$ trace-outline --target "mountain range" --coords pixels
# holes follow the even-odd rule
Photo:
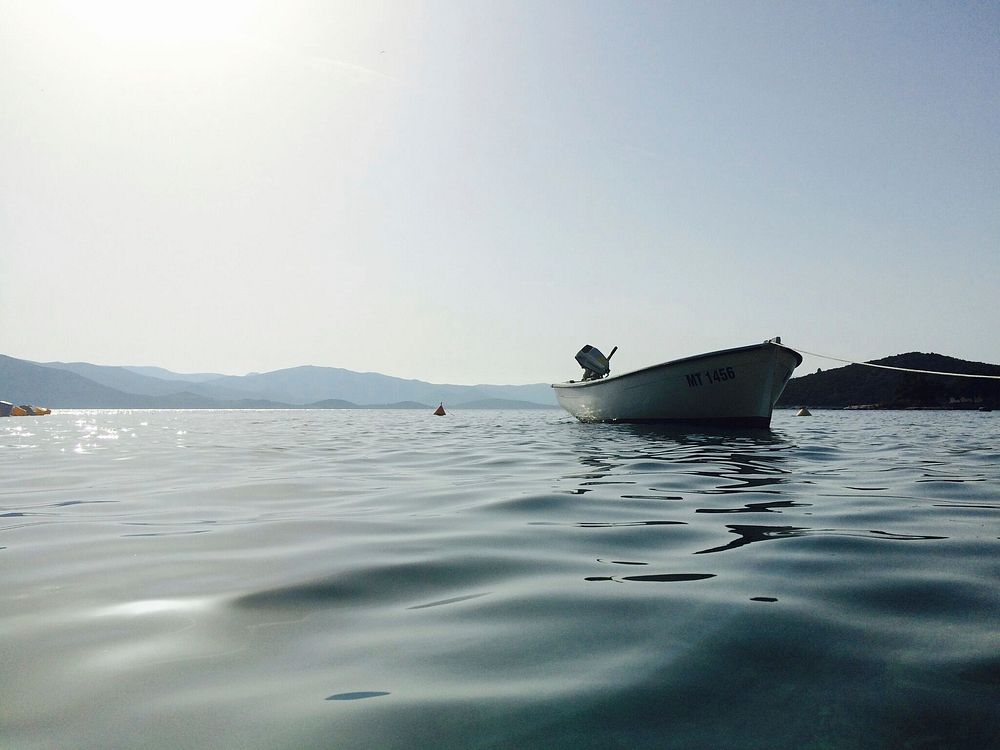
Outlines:
[[[0,355],[0,400],[57,408],[433,408],[439,401],[456,408],[521,409],[556,408],[555,398],[549,384],[509,385],[448,385],[329,367],[304,366],[239,376],[206,373],[182,374],[155,367],[104,366],[86,363],[34,362]],[[790,379],[777,405],[828,408],[1000,408],[1000,381],[906,373],[853,364]],[[938,354],[913,352],[871,361],[875,364],[901,368],[972,374],[1000,375],[1000,366],[957,359]]]
[[[230,376],[209,373],[183,374],[155,367],[106,366],[80,362],[36,362],[0,355],[0,399],[19,404],[33,404],[56,408],[427,408],[442,402],[458,408],[548,408],[557,406],[549,384],[509,385],[448,385],[393,377],[377,373],[361,373],[339,368],[304,366],[242,376]]]

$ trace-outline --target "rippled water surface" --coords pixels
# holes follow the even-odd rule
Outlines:
[[[411,411],[82,411],[0,421],[0,747],[25,748],[1000,748],[1000,413],[820,412],[809,419],[778,411],[770,431],[730,432],[580,424],[560,412],[454,412],[442,418]]]

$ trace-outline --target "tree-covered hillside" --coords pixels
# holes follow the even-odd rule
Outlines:
[[[777,405],[839,408],[864,405],[885,408],[980,408],[1000,408],[1000,380],[994,380],[905,373],[854,364],[791,379]],[[913,369],[971,374],[1000,375],[1000,366],[967,361],[937,354],[913,352],[875,360],[874,364]]]

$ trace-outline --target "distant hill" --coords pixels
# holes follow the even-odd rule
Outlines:
[[[191,373],[189,374],[177,373],[159,367],[143,366],[127,366],[123,368],[142,375],[168,380],[179,380],[191,382],[203,382],[220,378],[225,376],[215,373]]]
[[[776,406],[828,408],[862,407],[879,408],[1000,408],[1000,381],[897,372],[858,365],[849,365],[791,379]],[[913,352],[871,361],[876,364],[913,369],[970,374],[1000,375],[1000,366],[967,361],[938,354]]]
[[[59,408],[431,408],[440,402],[460,408],[542,408],[555,406],[555,399],[548,384],[512,386],[498,385],[441,385],[371,373],[359,373],[338,368],[306,366],[244,376],[229,376],[202,374],[172,377],[172,372],[157,368],[105,366],[81,362],[69,363],[60,362],[38,363],[0,355],[0,400]]]
[[[528,401],[548,405],[556,405],[555,399],[548,384],[513,386],[483,385],[470,386],[427,383],[423,381],[398,378],[377,373],[361,373],[339,368],[308,366],[302,366],[265,373],[256,373],[243,376],[230,376],[199,384],[195,392],[210,395],[218,392],[219,397],[230,398],[235,394],[304,405],[331,398],[343,399],[358,404],[380,404],[410,401],[427,404],[468,402],[491,398]]]
[[[192,380],[183,376],[179,379],[171,379],[166,376],[169,371],[156,368],[160,374],[154,376],[136,372],[136,368],[130,367],[97,365],[79,362],[70,363],[58,362],[36,363],[38,364],[75,373],[95,382],[125,393],[152,396],[166,396],[183,393],[199,396],[208,403],[219,400],[230,401],[240,401],[248,398],[283,403],[288,399],[266,397],[259,393],[243,391],[239,389],[227,388],[214,382],[225,378],[227,376],[217,375],[211,376],[213,381]]]
[[[202,408],[215,405],[212,401],[190,393],[178,392],[156,396],[124,392],[96,382],[76,373],[59,368],[45,366],[5,356],[0,354],[0,399],[10,401],[16,404],[32,404],[54,408]]]

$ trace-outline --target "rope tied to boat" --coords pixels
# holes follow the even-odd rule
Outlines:
[[[874,368],[904,372],[940,376],[974,378],[1000,380],[1000,375],[972,374],[936,371],[899,367],[877,364],[870,362],[860,362],[842,358],[812,352],[796,347],[788,347],[799,353],[834,361]]]

